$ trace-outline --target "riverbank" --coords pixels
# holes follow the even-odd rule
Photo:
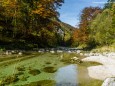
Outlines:
[[[87,57],[81,60],[84,62],[97,62],[102,64],[103,65],[93,66],[87,67],[88,73],[90,77],[96,79],[100,80],[104,80],[109,77],[115,77],[115,69],[114,71],[115,63],[115,52],[110,52],[112,53],[105,53],[105,56],[103,52],[103,54],[99,54],[95,56],[94,54],[94,56],[92,55]]]

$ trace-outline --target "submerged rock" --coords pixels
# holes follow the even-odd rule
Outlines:
[[[18,55],[22,55],[22,52],[19,52]]]
[[[102,86],[115,86],[115,78],[108,78],[103,82]]]
[[[77,57],[73,57],[72,59],[71,57],[71,62],[74,63],[82,63],[82,61]]]

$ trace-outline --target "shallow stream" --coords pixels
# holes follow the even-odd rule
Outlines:
[[[90,63],[83,63],[79,64],[71,63],[67,62],[67,58],[69,61],[70,57],[76,56],[78,54],[71,54],[53,53],[34,53],[17,57],[15,56],[17,55],[5,56],[0,56],[0,86],[101,86],[102,82],[103,81],[93,79],[88,76],[87,66],[95,65],[99,65],[98,64]],[[62,60],[62,54],[64,59],[65,58],[66,58],[66,62]],[[4,61],[5,60],[1,60],[1,58],[9,58]],[[12,57],[16,57],[11,59],[8,59]],[[80,55],[79,58],[81,58]]]

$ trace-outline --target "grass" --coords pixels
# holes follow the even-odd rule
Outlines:
[[[113,45],[107,46],[101,46],[96,48],[91,51],[95,52],[100,52],[98,53],[103,52],[115,52],[115,43],[111,44]]]

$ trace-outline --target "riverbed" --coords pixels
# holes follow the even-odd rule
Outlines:
[[[71,57],[78,56],[76,53],[66,53],[68,54],[64,53],[44,53],[32,52],[32,53],[24,55],[18,56],[16,55],[0,56],[1,59],[2,57],[2,60],[0,60],[0,86],[20,86],[101,86],[102,82],[101,80],[97,80],[89,77],[87,69],[88,66],[94,65],[98,65],[99,64],[91,63],[86,63],[88,62],[77,64],[79,63],[71,63],[62,61],[62,55],[64,59],[65,58],[67,57],[67,58]],[[78,59],[79,58],[84,58],[79,56]],[[4,60],[3,59],[3,58],[8,58]],[[68,55],[70,56],[67,56]]]

